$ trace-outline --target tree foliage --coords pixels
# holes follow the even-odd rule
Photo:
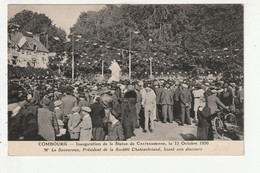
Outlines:
[[[65,49],[68,56],[68,62],[61,68],[65,75],[71,76],[71,56],[73,51],[75,58],[76,75],[83,74],[94,74],[101,73],[101,62],[104,61],[105,73],[109,72],[108,68],[112,60],[116,59],[122,69],[122,73],[129,73],[128,65],[129,49],[132,57],[132,72],[134,77],[143,77],[145,73],[149,74],[149,58],[153,58],[153,71],[158,74],[163,73],[180,71],[195,72],[202,68],[204,71],[219,72],[223,73],[227,77],[235,77],[243,74],[243,5],[108,5],[100,11],[94,11],[82,12],[78,18],[76,23],[71,27],[69,37],[70,41],[66,42],[66,37],[65,32],[61,29],[56,27],[48,17],[44,15],[25,10],[15,15],[9,22],[21,25],[20,31],[29,31],[35,33],[47,32],[49,35],[49,50],[62,54]],[[60,38],[59,42],[53,39],[53,35]],[[74,51],[72,44],[74,42]]]
[[[20,33],[21,32],[31,32],[34,34],[41,34],[40,41],[46,45],[46,34],[49,34],[47,35],[48,39],[48,42],[47,47],[50,52],[54,52],[58,55],[64,55],[66,40],[66,34],[64,30],[54,25],[51,19],[44,14],[40,13],[33,12],[28,10],[23,10],[15,15],[15,16],[8,21],[9,24],[13,24],[21,26],[19,28]],[[54,37],[58,37],[59,39],[60,40],[55,40]]]
[[[75,39],[75,47],[76,61],[79,67],[78,70],[82,69],[86,71],[101,72],[101,60],[105,60],[105,69],[107,69],[112,59],[116,59],[119,63],[124,73],[128,72],[128,52],[131,39],[132,68],[134,75],[140,76],[145,72],[149,72],[149,58],[153,57],[153,68],[155,72],[172,72],[176,70],[193,71],[199,68],[207,69],[211,71],[222,72],[230,76],[243,74],[243,5],[122,5],[118,6],[114,5],[107,5],[106,8],[96,12],[91,11],[87,12],[82,12],[76,23],[71,29],[71,33],[74,33]],[[71,53],[71,42],[67,47],[67,51]],[[76,35],[81,35],[83,38],[77,39]],[[140,34],[134,34],[136,30]]]

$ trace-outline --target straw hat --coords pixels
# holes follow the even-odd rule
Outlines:
[[[188,85],[184,84],[180,85],[184,88],[188,88]]]
[[[54,102],[54,106],[57,107],[63,104],[64,103],[60,100],[58,100]]]
[[[85,107],[80,108],[84,111],[87,112],[91,112],[91,108],[89,107],[83,106]]]
[[[80,107],[78,106],[76,106],[74,107],[70,110],[74,113],[79,111],[80,109]]]
[[[135,89],[133,85],[128,85],[128,90],[130,91],[134,91],[134,89]]]

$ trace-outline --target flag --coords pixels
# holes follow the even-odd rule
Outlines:
[[[31,32],[25,32],[28,33],[26,34],[33,35],[33,33]]]
[[[59,41],[60,40],[59,37],[52,37],[56,40]]]
[[[20,40],[18,44],[19,47],[21,48],[26,42],[27,41],[25,37],[23,36]]]

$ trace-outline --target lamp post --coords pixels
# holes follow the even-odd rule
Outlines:
[[[134,31],[130,30],[129,39],[129,80],[131,80],[131,72],[132,74],[131,67],[131,53],[132,39],[132,33],[131,35],[132,31],[134,34],[138,34],[141,32],[137,31]]]
[[[74,76],[75,72],[75,61],[74,54],[75,48],[74,43],[75,35],[76,34],[72,33],[72,79],[74,82],[75,74]],[[81,35],[76,35],[78,39],[77,38],[76,42],[80,40],[82,37]]]
[[[101,64],[102,62],[102,72],[101,77],[104,78],[104,61],[103,56],[105,55],[101,54],[102,59]]]
[[[150,79],[153,79],[152,68],[152,62],[153,58],[151,57],[149,58],[150,62]],[[152,40],[150,37],[149,40],[148,40],[150,44],[152,44]],[[150,46],[151,54],[152,52],[152,47]]]
[[[153,79],[152,64],[152,62],[153,58],[151,57],[149,58],[150,62],[150,79]]]
[[[74,33],[72,33],[72,81],[74,81]]]

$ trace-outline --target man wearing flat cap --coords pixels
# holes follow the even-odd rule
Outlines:
[[[39,140],[54,141],[55,141],[55,136],[59,134],[59,128],[56,116],[50,111],[48,107],[51,101],[51,100],[46,97],[44,97],[42,101],[42,105],[43,107],[38,109],[38,128],[39,126],[38,132]]]
[[[91,108],[89,107],[83,106],[81,109],[81,113],[83,116],[82,121],[80,125],[80,141],[91,141],[92,135],[92,121],[89,113],[91,112]]]
[[[79,138],[80,133],[80,129],[81,117],[79,113],[80,109],[80,107],[78,106],[74,106],[76,107],[73,107],[71,111],[72,113],[69,117],[68,125],[68,129],[70,134],[71,139],[74,140],[78,140]]]

